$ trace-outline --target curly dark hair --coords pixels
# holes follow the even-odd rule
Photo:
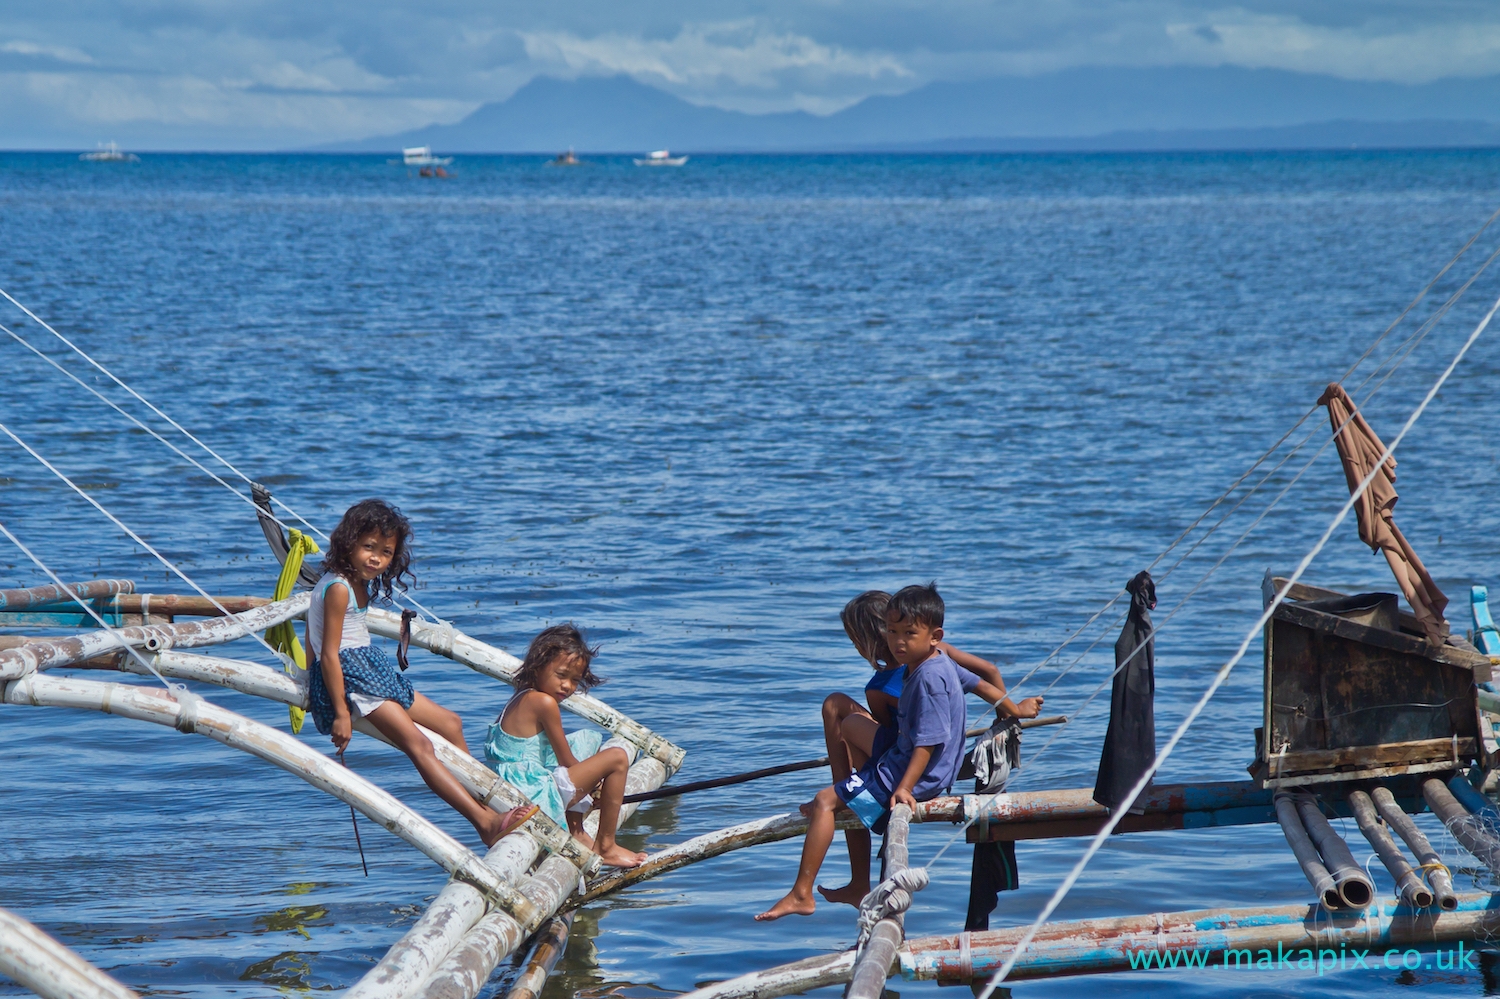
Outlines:
[[[876,669],[892,668],[896,665],[885,639],[885,612],[892,595],[884,591],[873,590],[865,592],[850,600],[841,611],[841,619],[845,632],[859,653]]]
[[[414,579],[410,570],[410,540],[413,532],[410,522],[397,508],[382,500],[373,498],[360,501],[349,508],[333,532],[322,565],[322,571],[339,575],[352,582],[360,578],[353,561],[354,549],[359,538],[372,533],[396,538],[396,551],[387,569],[372,582],[370,597],[382,596],[387,600],[391,599],[396,583],[406,587],[405,579]]]
[[[599,650],[599,646],[589,647],[580,631],[572,622],[544,628],[532,641],[515,677],[514,685],[517,690],[534,689],[538,675],[558,657],[582,659],[584,670],[578,681],[578,688],[585,691],[606,681],[592,672],[589,665]]]

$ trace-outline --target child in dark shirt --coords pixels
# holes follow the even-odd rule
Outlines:
[[[886,609],[886,640],[893,658],[904,668],[905,677],[896,712],[898,730],[894,744],[843,781],[819,792],[802,810],[810,819],[796,881],[790,893],[755,919],[766,922],[790,914],[811,914],[815,909],[814,882],[834,836],[834,811],[842,805],[850,807],[867,828],[882,829],[890,807],[899,804],[914,806],[945,791],[956,777],[964,755],[966,716],[964,691],[956,664],[939,648],[945,607],[934,585],[905,587],[892,597]],[[1004,697],[991,687],[983,693]]]

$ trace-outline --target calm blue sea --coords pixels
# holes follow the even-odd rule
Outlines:
[[[858,691],[868,674],[839,629],[838,609],[857,592],[935,579],[947,600],[949,637],[1019,678],[1164,548],[1314,403],[1499,206],[1500,152],[1357,152],[1316,154],[694,157],[683,169],[641,170],[618,158],[564,170],[527,157],[460,157],[442,181],[366,156],[146,156],[137,164],[83,164],[72,155],[0,154],[0,285],[325,530],[354,499],[386,496],[415,520],[421,598],[470,633],[519,653],[543,625],[572,619],[602,645],[603,698],[688,748],[684,781],[822,755],[818,704],[830,690]],[[402,934],[446,879],[427,859],[365,822],[370,877],[362,876],[345,808],[292,777],[204,739],[109,717],[9,706],[0,715],[0,905],[19,911],[140,992],[203,999],[345,989]],[[732,854],[650,882],[583,913],[549,996],[648,998],[852,944],[853,910],[831,907],[766,926],[750,919],[790,885],[799,841]],[[211,591],[269,594],[277,571],[247,506],[0,334],[0,419]],[[1158,731],[1164,740],[1255,621],[1262,572],[1294,567],[1348,493],[1318,413],[1270,464],[1311,428],[1320,431],[1169,576],[1158,566],[1159,620],[1193,593],[1158,638]],[[1500,582],[1494,402],[1500,359],[1500,329],[1481,340],[1400,450],[1398,521],[1453,601],[1454,630],[1465,630],[1468,585]],[[1117,837],[1089,866],[1058,918],[1303,902],[1311,893],[1275,826]],[[128,576],[143,590],[183,593],[185,586],[8,440],[0,450],[0,518],[64,577]],[[1424,969],[1339,974],[1143,973],[1020,985],[1014,995],[1365,996],[1488,994],[1494,977]],[[1076,719],[1038,756],[1054,729],[1029,734],[1018,789],[1092,786],[1109,698],[1080,707],[1113,666],[1108,615],[1019,690]],[[1259,642],[1165,766],[1162,781],[1243,779],[1261,709]],[[807,772],[649,806],[629,825],[627,842],[652,851],[709,830],[792,808],[820,786]],[[1487,273],[1378,389],[1365,412],[1389,440],[1500,290],[1500,271]],[[508,692],[455,664],[419,653],[410,673],[419,689],[461,713],[476,742]],[[1029,921],[1085,845],[1065,840],[1020,844],[1021,890],[1004,896],[993,926]],[[473,846],[470,828],[426,791],[403,756],[358,738],[348,761]],[[948,851],[907,922],[911,936],[961,929],[970,851]],[[1307,579],[1349,590],[1391,588],[1386,564],[1358,543],[1352,522],[1341,527]],[[1348,382],[1404,354],[1403,342],[1500,242],[1498,230],[1485,235]],[[124,405],[130,399],[7,304],[0,321]],[[213,689],[213,701],[282,726],[285,709]],[[0,586],[43,581],[17,550],[0,551]],[[935,854],[950,829],[916,829],[913,861]],[[1474,862],[1429,824],[1468,889]],[[822,880],[842,884],[846,864],[837,845]],[[935,985],[893,981],[901,996],[938,996]]]

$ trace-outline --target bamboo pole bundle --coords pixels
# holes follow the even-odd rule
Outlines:
[[[466,943],[472,943],[473,975],[461,969],[448,970],[457,987],[477,979],[479,988],[501,958],[522,944],[528,934],[513,920],[486,917],[482,899],[467,885],[455,880],[445,887],[414,926],[384,955],[377,965],[345,993],[343,999],[405,999],[430,979],[440,964]],[[541,853],[534,840],[520,832],[501,839],[485,861],[515,881]],[[659,786],[671,773],[656,759],[640,759],[632,765],[627,781],[627,791]],[[478,928],[482,918],[488,921],[479,936],[465,940],[470,931]],[[634,806],[626,805],[621,812],[622,820],[634,811]],[[567,891],[577,886],[576,868]],[[610,740],[614,745],[624,745],[622,740]]]
[[[479,920],[415,994],[422,999],[474,999],[500,961],[522,944],[544,919],[556,913],[566,899],[582,887],[578,870],[561,857],[554,856],[542,861],[530,878],[521,883],[520,890],[533,901],[542,915],[533,921],[518,920],[501,911],[492,911]],[[659,760],[647,757],[637,760],[628,771],[626,789],[628,793],[659,786],[671,775]],[[599,815],[595,811],[585,819],[584,828],[591,836],[597,833]],[[625,803],[620,811],[620,823],[624,822],[639,806]],[[613,739],[605,745],[624,745],[623,740]]]
[[[1371,793],[1372,800],[1381,818],[1401,836],[1424,872],[1440,909],[1447,911],[1455,910],[1458,903],[1453,888],[1449,871],[1426,837],[1396,801],[1392,793],[1386,787],[1377,787]]]
[[[77,598],[89,601],[133,592],[134,584],[131,580],[100,579],[72,584],[62,587],[55,585],[46,585],[21,589],[0,589],[0,611],[18,611],[33,607],[70,602]]]
[[[1316,845],[1320,854],[1332,877],[1342,904],[1352,908],[1365,908],[1374,900],[1374,887],[1369,877],[1355,859],[1347,844],[1332,827],[1320,810],[1317,797],[1310,794],[1296,796],[1297,811],[1308,834]]]
[[[1424,797],[1431,809],[1460,844],[1489,868],[1495,875],[1500,876],[1500,843],[1485,832],[1478,820],[1460,805],[1442,781],[1435,777],[1423,782],[1422,788]]]
[[[520,660],[499,649],[481,642],[446,624],[440,625],[414,619],[411,623],[411,643],[436,654],[461,663],[479,672],[512,685]],[[679,769],[687,752],[589,694],[579,692],[563,701],[563,707],[634,745],[647,755],[659,759],[673,774]],[[370,607],[367,616],[368,629],[374,634],[393,639],[399,638],[401,615],[388,610]]]
[[[16,648],[0,651],[0,682],[16,679],[34,671],[68,666],[121,648],[122,644],[156,651],[221,644],[264,630],[271,626],[306,614],[310,594],[302,594],[237,615],[200,622],[164,625],[146,625],[106,631],[101,630],[62,639],[34,640]]]
[[[137,999],[137,994],[86,962],[75,953],[23,918],[5,909],[0,909],[0,975],[13,981],[44,999]]]
[[[123,613],[177,616],[221,617],[226,610],[231,614],[238,614],[272,603],[268,598],[253,596],[216,596],[211,600],[203,596],[174,594],[131,593],[125,592],[110,602],[111,609]]]
[[[490,869],[472,852],[379,787],[290,736],[193,696],[182,704],[164,690],[131,685],[32,674],[3,686],[3,700],[7,704],[64,707],[99,711],[204,735],[228,746],[245,751],[290,772],[357,809],[416,848],[457,877],[470,881],[498,905],[526,918],[537,918],[533,905]]]
[[[1301,821],[1293,796],[1284,792],[1278,792],[1274,799],[1277,818],[1286,839],[1322,906],[1331,911],[1341,908],[1342,900],[1331,876]]]
[[[583,894],[570,899],[564,907],[574,908],[637,883],[728,852],[805,835],[809,819],[798,813],[785,813],[725,828],[693,838],[652,855],[639,867],[617,871],[591,884]],[[853,813],[842,811],[837,814],[836,822],[839,829],[863,828]]]
[[[1110,919],[1055,923],[1033,941],[1011,971],[1009,980],[1162,968],[1316,969],[1322,972],[1357,967],[1354,954],[1364,954],[1367,968],[1378,967],[1390,948],[1433,949],[1438,943],[1488,939],[1500,930],[1500,909],[1492,908],[1492,895],[1484,892],[1461,895],[1455,912],[1417,910],[1407,906],[1327,913],[1308,905],[1189,911]],[[1011,954],[1026,927],[940,936],[909,940],[900,953],[901,973],[909,980],[967,981],[989,978]],[[757,999],[786,993],[760,992]]]
[[[575,913],[571,911],[566,914],[555,917],[548,921],[536,935],[534,943],[525,961],[525,967],[508,992],[506,999],[540,999],[545,983],[565,949]]]
[[[1434,895],[1417,876],[1385,826],[1381,824],[1374,803],[1366,792],[1352,789],[1347,796],[1360,829],[1395,881],[1398,896],[1409,905],[1418,908],[1426,908],[1434,903]]]
[[[880,999],[896,959],[896,953],[904,938],[904,916],[900,911],[879,920],[857,953],[846,995],[847,999]],[[911,812],[908,806],[898,805],[892,808],[884,841],[887,879],[896,878],[907,870],[908,860],[907,837]]]

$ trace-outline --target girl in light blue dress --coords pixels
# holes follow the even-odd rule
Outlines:
[[[635,868],[647,856],[622,847],[614,840],[631,757],[621,748],[600,749],[601,735],[590,730],[564,734],[559,704],[578,690],[585,690],[603,681],[588,668],[597,650],[588,647],[577,627],[567,624],[546,628],[532,642],[515,679],[515,695],[489,731],[485,746],[486,763],[503,779],[523,791],[556,821],[565,822],[575,837],[599,854],[605,865]],[[583,819],[596,803],[600,812],[597,838],[591,840],[583,830]]]

